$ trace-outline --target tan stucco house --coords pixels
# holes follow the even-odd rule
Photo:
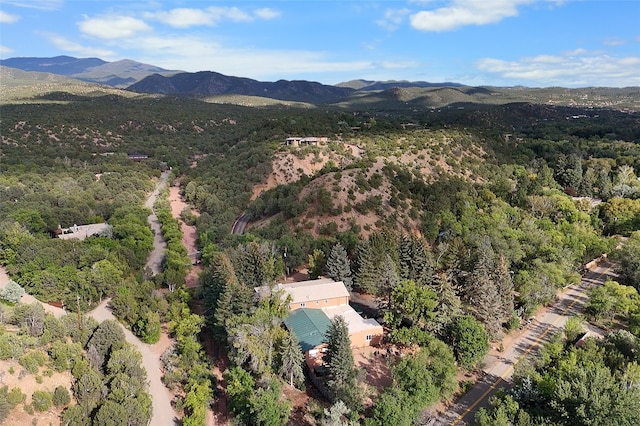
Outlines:
[[[325,345],[324,336],[332,320],[337,316],[342,316],[347,324],[352,348],[362,348],[381,343],[384,328],[373,319],[362,318],[349,304],[349,293],[343,282],[325,278],[292,283],[279,283],[272,287],[260,287],[255,289],[260,296],[268,295],[270,291],[282,291],[285,297],[290,296],[289,306],[290,314],[284,321],[286,327],[297,336],[309,365],[315,359],[321,357]]]

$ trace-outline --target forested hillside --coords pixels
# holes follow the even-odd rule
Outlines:
[[[490,346],[554,300],[558,290],[579,280],[584,263],[617,247],[621,237],[631,237],[619,250],[621,283],[640,289],[635,255],[640,224],[640,119],[638,113],[529,104],[475,105],[438,110],[410,108],[388,111],[278,106],[258,108],[213,104],[176,97],[130,98],[111,96],[87,97],[57,91],[32,104],[2,105],[0,175],[0,261],[17,283],[42,300],[84,310],[106,297],[113,297],[115,314],[145,339],[165,321],[178,342],[174,351],[162,357],[168,372],[164,380],[185,396],[178,406],[197,425],[211,397],[211,378],[196,336],[213,345],[217,354],[228,354],[231,364],[224,376],[229,409],[238,419],[253,424],[285,424],[293,414],[310,424],[336,417],[373,424],[413,424],[424,408],[458,393],[457,370],[475,370]],[[390,385],[376,388],[365,383],[354,365],[331,363],[328,374],[333,406],[312,404],[301,413],[281,396],[284,389],[304,385],[296,339],[281,324],[288,311],[277,296],[256,303],[253,287],[272,284],[294,270],[341,280],[374,299],[386,327],[386,342],[411,355],[389,362]],[[169,167],[180,178],[183,197],[201,213],[187,220],[195,224],[204,268],[199,288],[191,294],[183,290],[185,253],[175,246],[182,235],[161,202],[156,206],[169,246],[164,273],[152,280],[142,268],[153,241],[142,202],[160,171]],[[99,222],[110,224],[113,233],[70,242],[52,238],[57,228]],[[618,324],[637,334],[640,304],[617,314]],[[332,324],[330,360],[340,359],[341,323]],[[551,361],[535,365],[539,376],[573,352],[557,347]],[[243,211],[251,217],[248,233],[232,236],[230,228]],[[312,146],[283,146],[291,136],[326,138]],[[545,395],[544,403],[553,405],[553,395]]]

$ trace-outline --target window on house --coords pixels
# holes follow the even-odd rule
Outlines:
[[[326,298],[325,300],[325,304],[328,304],[328,300]]]
[[[300,304],[301,309],[302,308],[306,306],[306,304],[307,303],[303,302],[301,303]]]
[[[369,334],[367,335],[366,335],[365,339],[367,340],[365,341],[370,341],[372,340],[372,336],[373,335]]]

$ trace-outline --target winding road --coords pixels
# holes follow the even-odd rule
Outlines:
[[[161,265],[166,247],[166,243],[162,236],[161,229],[161,225],[156,215],[153,207],[160,192],[166,187],[170,171],[166,170],[161,175],[161,177],[154,190],[149,196],[145,203],[145,207],[150,208],[152,212],[147,219],[152,229],[154,236],[154,248],[147,258],[146,267],[150,269],[154,276],[162,271]]]
[[[127,342],[133,345],[142,355],[142,363],[147,373],[150,394],[152,398],[152,415],[149,424],[155,426],[171,426],[176,425],[179,417],[171,405],[172,396],[161,380],[162,372],[158,354],[154,353],[153,346],[140,341],[134,334],[119,323],[124,333]],[[155,274],[161,272],[161,264],[166,244],[161,234],[159,221],[153,210],[153,206],[159,194],[166,186],[170,171],[164,171],[154,190],[147,199],[145,206],[152,209],[152,214],[147,217],[154,233],[154,248],[147,260],[146,266]],[[106,320],[117,320],[108,308],[110,299],[106,299],[94,309],[86,314],[99,322]],[[64,310],[39,301],[34,297],[26,293],[22,296],[21,303],[40,303],[46,311],[58,318],[67,314]],[[9,278],[4,268],[0,265],[0,288],[4,287],[9,282]]]
[[[249,213],[243,212],[241,216],[236,220],[232,226],[232,228],[231,233],[235,235],[242,235],[244,232],[250,219]]]
[[[581,313],[587,300],[586,292],[593,287],[602,283],[613,276],[611,270],[614,264],[603,262],[591,268],[579,284],[571,286],[562,294],[553,306],[541,314],[529,325],[527,329],[499,359],[485,361],[484,377],[441,416],[434,425],[440,426],[473,424],[476,411],[480,408],[488,406],[488,399],[499,389],[512,386],[511,379],[516,364],[520,361],[534,352],[557,332],[562,330],[568,318]],[[590,331],[600,334],[600,330],[590,328]]]
[[[131,331],[124,327],[118,322],[123,330],[126,341],[135,347],[142,354],[142,364],[146,371],[149,385],[148,390],[152,398],[152,414],[149,425],[164,425],[171,426],[175,425],[178,417],[171,404],[172,396],[161,380],[162,376],[162,372],[159,357],[152,349],[152,345],[149,345],[139,340]],[[117,320],[108,308],[108,299],[87,314],[99,322],[106,320]]]
[[[149,385],[149,392],[152,398],[152,415],[149,425],[172,426],[176,424],[178,416],[171,404],[172,396],[161,380],[162,372],[158,354],[152,350],[153,346],[145,343],[140,340],[129,330],[119,323],[125,335],[126,341],[133,345],[142,355],[142,363],[147,373]],[[166,187],[170,171],[164,171],[154,190],[147,199],[145,206],[152,209],[152,214],[148,216],[148,221],[154,233],[154,249],[149,255],[146,265],[154,274],[161,272],[161,264],[166,246],[166,243],[162,237],[159,221],[154,211],[153,206],[160,192]],[[109,298],[87,314],[100,322],[107,320],[117,320],[108,308]]]

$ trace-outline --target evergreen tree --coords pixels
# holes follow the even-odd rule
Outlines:
[[[302,367],[304,360],[304,356],[297,338],[294,333],[288,332],[282,342],[280,375],[289,381],[290,386],[294,386],[294,383],[302,383],[304,380],[304,376]]]
[[[497,338],[501,330],[503,314],[503,309],[501,297],[498,288],[494,279],[494,273],[496,269],[495,255],[489,240],[486,236],[476,251],[476,255],[477,259],[473,270],[467,277],[465,284],[465,296],[473,314],[486,328],[492,338]]]
[[[462,303],[458,295],[457,286],[452,274],[447,272],[441,272],[437,274],[435,279],[430,286],[437,295],[438,299],[434,314],[435,319],[433,323],[434,327],[432,331],[436,333],[441,333],[454,320],[462,314]]]
[[[581,186],[583,172],[582,165],[582,160],[579,155],[574,154],[569,156],[561,155],[558,158],[556,166],[556,179],[562,187],[569,188],[575,191]]]
[[[428,248],[425,240],[416,237],[412,235],[403,235],[399,240],[398,246],[399,254],[398,258],[399,262],[398,273],[401,280],[412,280],[421,285],[425,285],[430,283],[433,275],[433,263],[430,250]]]
[[[342,281],[347,289],[347,290],[352,291],[353,281],[349,260],[346,251],[340,243],[336,243],[331,249],[329,256],[327,259],[325,267],[327,276],[336,281]]]
[[[202,294],[205,320],[208,326],[213,327],[216,325],[215,313],[218,301],[228,284],[235,285],[238,281],[234,269],[227,255],[223,252],[216,252],[212,254],[209,267],[203,274],[201,280]]]
[[[375,293],[377,287],[376,285],[379,274],[379,265],[376,253],[369,243],[364,241],[359,244],[357,249],[358,257],[358,269],[355,282],[358,291],[369,294]]]
[[[227,255],[223,253],[216,253],[212,256],[211,265],[207,276],[203,281],[203,296],[205,307],[205,318],[208,324],[213,330],[214,335],[220,342],[226,342],[229,330],[243,314],[248,313],[252,305],[253,290],[241,283],[237,278],[233,267]]]
[[[367,242],[362,242],[358,245],[357,254],[357,271],[355,283],[360,292],[371,294],[378,294],[380,286],[381,276],[383,272],[383,263],[387,255],[393,256],[394,271],[397,269],[395,260],[397,256],[397,240],[392,234],[382,231],[372,234]]]
[[[123,347],[125,341],[125,337],[122,328],[118,322],[114,320],[105,320],[97,327],[87,345],[87,348],[91,350],[95,350],[97,358],[96,361],[98,367],[103,368],[111,355],[111,353]]]
[[[325,340],[327,344],[327,350],[324,356],[324,360],[328,367],[328,380],[327,384],[333,395],[334,400],[342,400],[351,408],[358,405],[356,387],[356,370],[354,366],[354,361],[347,323],[342,316],[338,316],[333,319],[329,328],[326,333]]]
[[[498,260],[494,274],[494,280],[501,302],[501,320],[504,324],[513,314],[514,310],[514,286],[511,274],[508,268],[507,262],[504,256],[500,256]]]
[[[392,309],[392,291],[397,286],[399,281],[397,272],[396,271],[396,266],[389,254],[387,254],[382,262],[382,266],[378,280],[377,295],[383,299],[382,306],[387,309]]]

